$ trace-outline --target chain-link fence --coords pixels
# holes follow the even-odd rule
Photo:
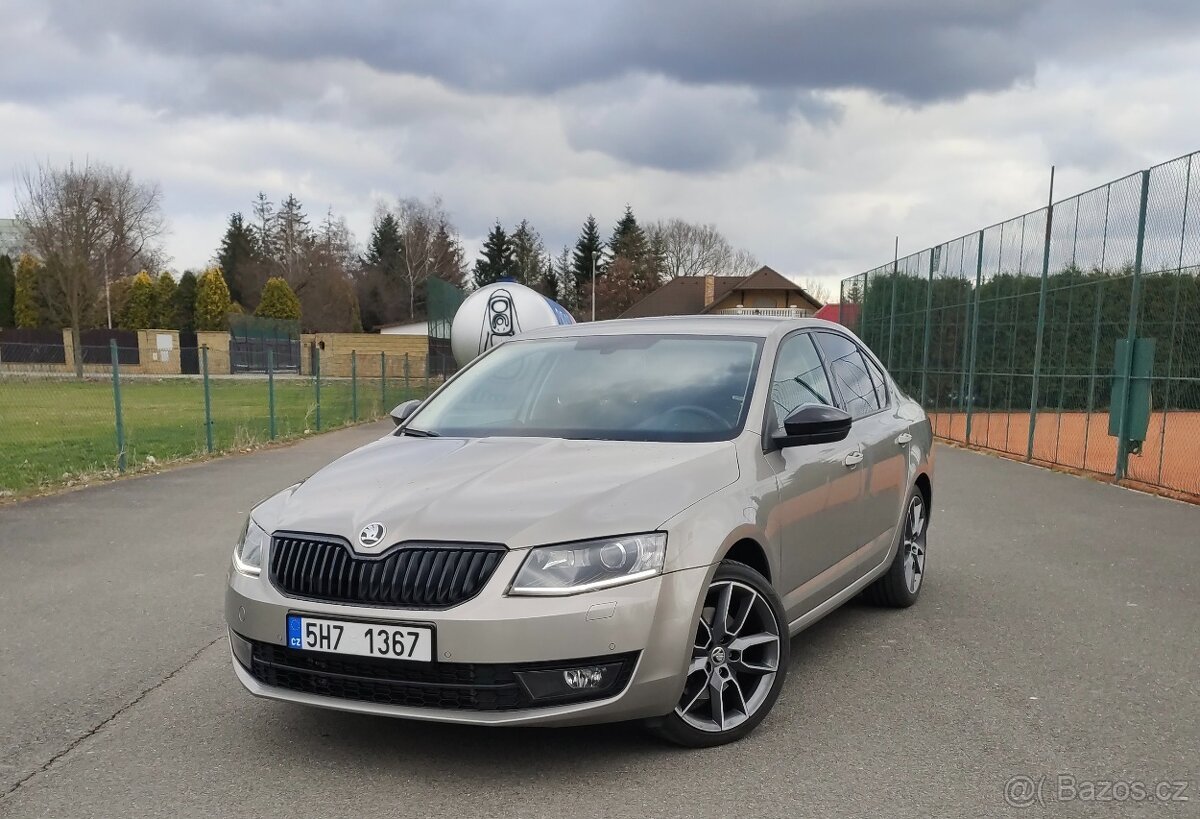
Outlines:
[[[0,497],[33,491],[42,487],[73,484],[166,462],[299,437],[350,424],[384,418],[399,402],[426,396],[441,383],[446,366],[423,355],[354,352],[333,355],[314,346],[306,350],[303,370],[277,368],[270,348],[262,372],[239,372],[228,351],[204,347],[178,350],[182,358],[196,356],[198,375],[174,374],[155,373],[156,363],[142,350],[117,346],[115,340],[108,348],[83,347],[83,377],[77,377],[71,352],[51,345],[0,343]]]
[[[1200,152],[1173,160],[842,281],[843,318],[889,366],[900,385],[927,407],[938,436],[1035,461],[1101,474],[1200,500]]]

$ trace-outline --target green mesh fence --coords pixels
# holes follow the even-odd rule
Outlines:
[[[425,357],[374,353],[333,354],[307,349],[304,371],[276,369],[273,351],[263,359],[262,372],[232,372],[229,352],[206,348],[178,350],[168,357],[138,348],[88,348],[83,376],[78,378],[61,344],[47,352],[47,346],[4,341],[0,346],[0,499],[58,486],[81,483],[213,453],[235,451],[383,418],[401,401],[424,396],[441,384],[441,378],[429,374]],[[182,374],[178,353],[193,355],[200,363],[198,375]]]
[[[467,294],[457,287],[437,277],[430,277],[427,281],[428,339],[428,368],[431,375],[447,376],[457,371],[457,364],[454,360],[450,344],[452,321]]]
[[[902,388],[922,401],[938,436],[1032,460],[1113,476],[1200,498],[1200,178],[1200,153],[1190,154],[851,277],[841,282],[842,319],[886,362]],[[1153,340],[1149,406],[1111,405],[1114,382],[1131,374],[1114,370],[1118,340]],[[1110,436],[1110,421],[1125,434]]]

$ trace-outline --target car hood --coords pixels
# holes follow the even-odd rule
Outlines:
[[[341,535],[357,546],[357,533],[369,523],[384,523],[387,545],[409,540],[433,540],[502,543],[512,548],[652,530],[690,505],[737,480],[739,471],[732,442],[702,443],[619,442],[507,437],[470,439],[389,436],[341,457],[294,489],[276,496],[255,510],[256,520],[267,529]]]

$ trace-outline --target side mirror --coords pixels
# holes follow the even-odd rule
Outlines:
[[[785,447],[836,442],[845,439],[849,433],[852,425],[852,417],[842,409],[828,405],[806,404],[795,410],[784,422],[784,434],[774,437],[778,446]]]
[[[396,427],[399,427],[402,423],[408,419],[422,402],[420,399],[411,399],[400,404],[391,411],[390,415],[393,420]]]

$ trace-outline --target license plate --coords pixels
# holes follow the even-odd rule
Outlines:
[[[431,662],[434,630],[427,626],[344,621],[290,614],[287,618],[288,647],[294,649],[424,662]]]

